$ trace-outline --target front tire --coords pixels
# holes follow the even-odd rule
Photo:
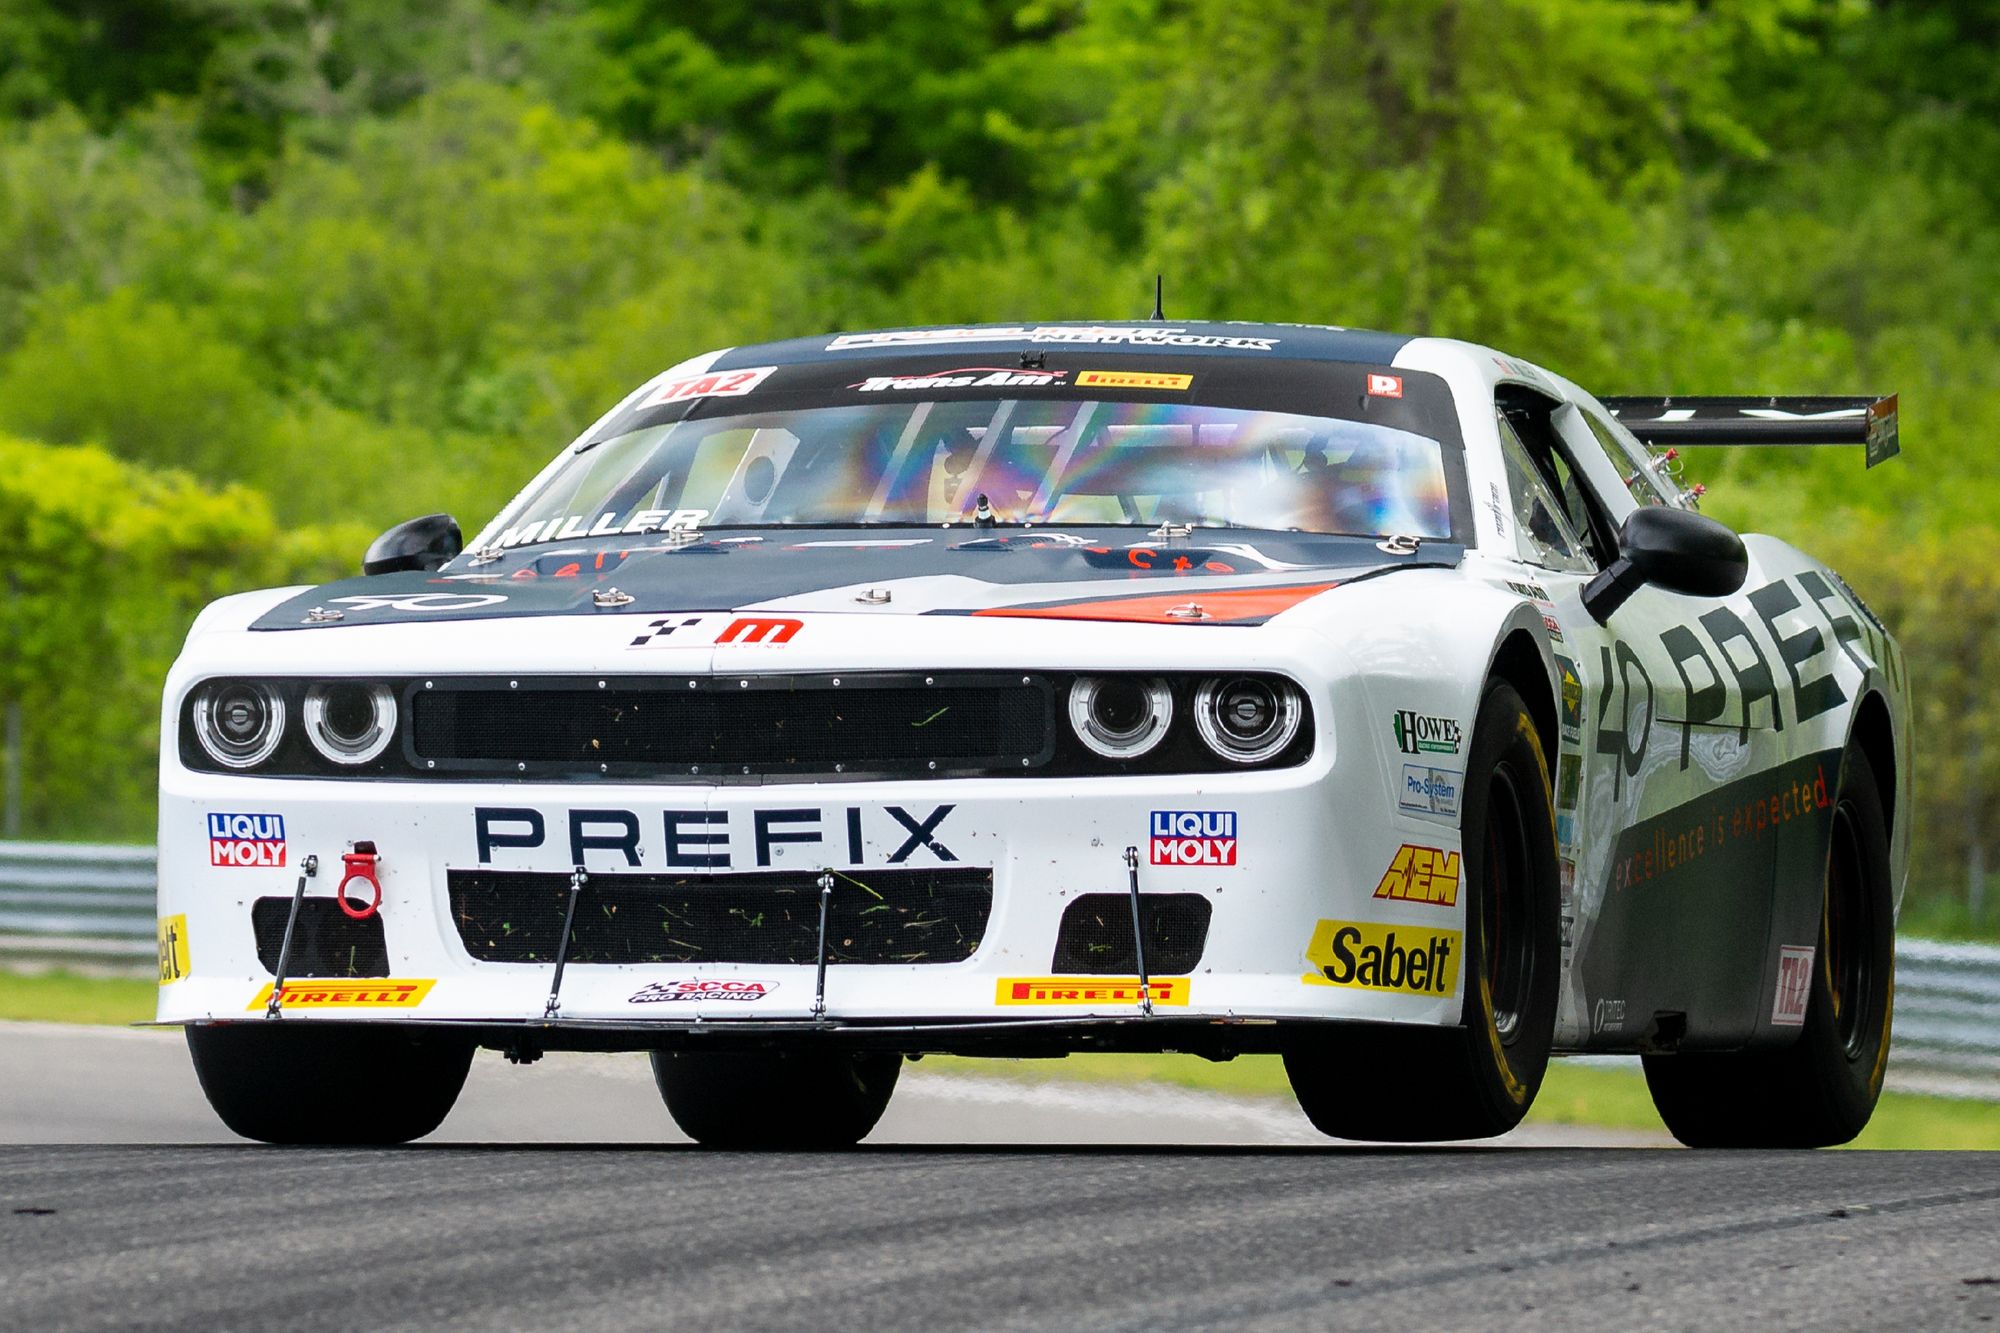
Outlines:
[[[449,1113],[464,1083],[474,1051],[471,1042],[412,1029],[256,1021],[185,1030],[197,1078],[213,1109],[231,1131],[243,1137],[277,1145],[388,1145],[405,1143],[432,1133]]]
[[[1551,790],[1545,753],[1527,705],[1510,685],[1497,681],[1486,690],[1469,749],[1461,822],[1465,892],[1462,1026],[1453,1028],[1377,1025],[1336,1027],[1302,1036],[1287,1046],[1284,1064],[1302,1109],[1320,1131],[1338,1138],[1407,1142],[1487,1138],[1518,1126],[1540,1087],[1552,1046],[1560,968],[1559,886]]]
[[[669,1112],[681,1130],[703,1146],[741,1150],[832,1150],[854,1146],[874,1128],[895,1089],[903,1059],[900,1054],[785,1051],[653,1053],[652,1062],[656,1082]]]
[[[1779,1148],[1827,1147],[1851,1141],[1865,1128],[1879,1099],[1889,1050],[1893,1003],[1894,931],[1888,827],[1879,784],[1864,753],[1851,744],[1842,760],[1840,788],[1835,801],[1823,896],[1822,919],[1805,1022],[1790,1046],[1736,1052],[1647,1055],[1642,1061],[1656,1108],[1674,1137],[1690,1147]]]

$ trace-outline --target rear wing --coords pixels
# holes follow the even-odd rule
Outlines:
[[[1899,453],[1898,400],[1894,394],[1884,397],[1610,397],[1600,400],[1623,425],[1647,445],[1676,447],[1737,446],[1862,445],[1869,468]]]

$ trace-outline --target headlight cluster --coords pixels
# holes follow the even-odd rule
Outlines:
[[[1287,680],[1259,675],[1214,676],[1183,684],[1179,692],[1167,677],[1123,675],[1078,676],[1069,687],[1068,712],[1073,734],[1093,753],[1109,760],[1137,760],[1154,753],[1173,734],[1177,693],[1184,701],[1197,735],[1210,754],[1232,764],[1248,766],[1269,763],[1284,754],[1298,738],[1307,709],[1298,688]]]
[[[316,761],[345,770],[370,764],[383,755],[396,735],[398,708],[395,692],[385,683],[344,680],[292,684],[283,689],[268,682],[223,680],[206,683],[193,691],[188,708],[192,734],[203,758],[227,770],[246,771],[264,768],[285,750],[297,754],[300,739]],[[295,732],[288,725],[295,714],[299,724]]]

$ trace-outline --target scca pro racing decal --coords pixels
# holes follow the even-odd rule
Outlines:
[[[1232,866],[1236,864],[1238,840],[1235,811],[1155,811],[1151,813],[1149,847],[1151,864],[1185,866]]]
[[[628,998],[631,1004],[709,1000],[748,1002],[760,1000],[777,988],[778,982],[720,979],[688,979],[659,983],[650,983]]]
[[[210,864],[219,867],[282,868],[286,865],[287,846],[283,816],[273,814],[246,814],[212,813],[207,816]]]
[[[1150,978],[1143,986],[1138,978],[1098,977],[1045,977],[1041,978],[1001,978],[996,985],[996,1005],[1137,1005],[1145,995],[1156,1005],[1183,1006],[1188,1005],[1191,982],[1186,978]]]
[[[847,387],[863,393],[890,391],[923,391],[941,389],[1034,388],[1063,387],[1069,372],[995,367],[967,367],[919,375],[871,377]]]
[[[1441,997],[1454,994],[1462,932],[1329,920],[1319,921],[1306,951],[1307,960],[1318,969],[1301,977],[1306,984],[1358,988]]]

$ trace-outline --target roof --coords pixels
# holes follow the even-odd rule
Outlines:
[[[894,354],[975,350],[1003,355],[1031,353],[1061,347],[1184,355],[1256,356],[1266,354],[1284,358],[1387,365],[1409,340],[1410,336],[1316,325],[1231,322],[1129,320],[939,326],[828,334],[728,349],[709,368],[716,370],[890,356]]]

